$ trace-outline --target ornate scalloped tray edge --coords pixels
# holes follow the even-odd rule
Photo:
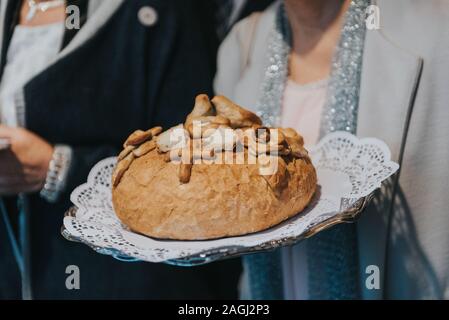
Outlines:
[[[149,238],[132,232],[118,220],[112,208],[110,186],[110,177],[116,162],[115,158],[109,158],[101,161],[92,169],[87,182],[73,191],[71,197],[74,206],[66,212],[61,232],[66,239],[87,245],[98,253],[109,255],[123,261],[139,261],[160,262],[180,266],[194,266],[248,254],[271,250],[288,245],[292,245],[302,240],[313,236],[337,224],[353,222],[367,206],[377,189],[398,170],[399,165],[392,161],[390,150],[384,142],[374,138],[360,139],[346,132],[335,132],[326,136],[310,152],[312,160],[317,170],[320,190],[308,208],[303,212],[276,226],[264,231],[243,236],[201,241],[167,241]]]

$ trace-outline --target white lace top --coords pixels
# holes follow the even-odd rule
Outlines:
[[[60,49],[62,43],[64,32],[64,23],[57,23],[34,27],[26,27],[18,25],[14,31],[7,54],[5,67],[3,76],[0,82],[0,123],[10,126],[14,126],[23,125],[24,117],[24,110],[19,110],[17,101],[26,83],[50,65],[57,55]]]

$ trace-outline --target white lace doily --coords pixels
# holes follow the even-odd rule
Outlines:
[[[181,265],[201,264],[222,258],[294,243],[330,226],[352,218],[364,208],[369,199],[369,195],[376,189],[380,187],[382,182],[396,172],[400,166],[390,160],[390,151],[384,142],[374,138],[360,139],[346,132],[335,132],[324,137],[310,153],[313,163],[317,169],[319,190],[312,204],[302,213],[275,227],[250,235],[205,241],[176,241],[152,239],[132,232],[118,220],[113,210],[111,198],[111,177],[117,158],[109,158],[101,161],[91,170],[87,182],[74,190],[70,197],[74,207],[66,214],[62,233],[67,239],[84,243],[101,253],[112,255],[119,259],[140,260],[152,262],[164,262]]]

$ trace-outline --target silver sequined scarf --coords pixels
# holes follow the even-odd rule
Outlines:
[[[341,35],[340,41],[333,59],[326,104],[321,118],[320,131],[321,136],[333,131],[342,130],[355,133],[357,128],[357,118],[364,42],[366,30],[365,19],[365,10],[370,5],[370,0],[353,0],[347,12]],[[310,239],[307,244],[309,275],[309,295],[311,299],[359,299],[357,241],[355,224],[337,226]],[[256,106],[257,113],[267,125],[279,125],[284,91],[289,69],[289,58],[291,51],[291,32],[284,6],[280,5],[275,26],[270,35],[268,54],[268,62],[259,100]]]
[[[353,0],[348,10],[342,32],[340,41],[333,59],[331,76],[329,81],[327,103],[322,114],[321,131],[322,135],[334,131],[343,130],[351,132],[356,132],[357,108],[359,97],[359,87],[366,27],[365,26],[365,10],[370,5],[370,0]],[[260,97],[256,106],[256,111],[266,125],[279,125],[285,85],[289,72],[289,58],[291,51],[291,31],[283,4],[280,4],[278,11],[275,28],[271,31],[267,58],[268,62],[260,91]]]

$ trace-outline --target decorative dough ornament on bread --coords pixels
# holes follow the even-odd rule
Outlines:
[[[310,202],[315,192],[317,180],[316,173],[304,145],[303,138],[293,129],[263,127],[262,122],[258,116],[222,96],[216,96],[211,101],[207,95],[197,95],[194,108],[184,123],[162,132],[162,128],[156,127],[146,131],[136,130],[125,142],[112,178],[112,198],[115,211],[120,220],[133,231],[155,238],[185,240],[200,240],[242,235],[267,229],[301,212]]]

